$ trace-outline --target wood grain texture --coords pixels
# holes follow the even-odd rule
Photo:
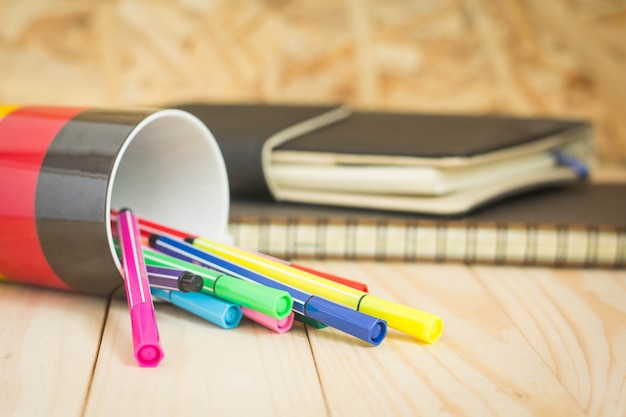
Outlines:
[[[331,328],[313,329],[297,323],[291,331],[280,336],[246,320],[238,329],[224,330],[167,304],[157,304],[157,316],[165,358],[158,368],[139,368],[133,357],[128,311],[124,299],[113,299],[103,327],[106,300],[0,283],[0,371],[0,415],[6,417],[39,415],[86,416],[134,415],[138,416],[239,415],[272,416],[314,415],[319,416],[425,416],[438,415],[471,416],[625,416],[626,334],[626,272],[618,271],[556,269],[411,263],[300,261],[312,267],[367,283],[372,294],[441,315],[445,322],[444,336],[434,345],[424,345],[392,329],[381,346],[372,347]]]
[[[419,416],[444,415],[473,416],[584,415],[582,410],[495,302],[493,298],[466,267],[447,265],[361,262],[357,263],[331,262],[309,263],[315,268],[366,282],[372,294],[441,315],[445,323],[443,338],[434,345],[419,344],[403,334],[391,330],[383,344],[374,349],[353,345],[334,331],[310,331],[309,335],[331,415],[392,416]]]
[[[497,113],[591,119],[596,125],[596,150],[602,164],[626,164],[626,81],[622,75],[626,62],[626,4],[618,0],[581,1],[575,0],[531,1],[513,0],[504,2],[439,0],[343,1],[182,0],[174,1],[115,0],[50,2],[25,0],[0,2],[0,102],[95,105],[100,106],[153,105],[191,100],[293,102],[345,102],[357,108],[476,114]]]
[[[325,415],[325,405],[308,341],[301,323],[284,335],[276,334],[246,319],[238,328],[225,330],[166,304],[156,305],[160,337],[165,356],[158,368],[139,368],[132,354],[132,341],[127,307],[124,300],[114,300],[109,313],[98,363],[95,371],[85,416],[189,416],[196,415],[219,416],[229,415],[244,416],[282,416],[291,415],[316,416]]]
[[[502,268],[498,269],[477,267],[473,268],[479,279],[494,296],[498,303],[536,351],[589,416],[626,416],[626,356],[623,351],[626,340],[626,272]]]
[[[0,283],[0,380],[0,416],[7,417],[55,416],[64,417],[81,417],[96,360],[106,309],[106,300],[98,298]]]

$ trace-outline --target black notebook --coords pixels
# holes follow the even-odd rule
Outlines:
[[[584,121],[486,116],[441,115],[352,111],[344,106],[306,106],[251,104],[214,104],[200,103],[173,106],[194,114],[203,121],[218,141],[226,163],[232,197],[248,196],[265,197],[280,201],[405,212],[456,215],[465,213],[507,196],[550,185],[574,182],[586,176],[586,167],[590,154],[590,125]]]
[[[235,198],[231,203],[229,230],[237,245],[283,258],[366,259],[394,261],[421,261],[585,267],[601,267],[620,268],[626,265],[626,184],[596,184],[585,182],[570,185],[536,190],[530,193],[508,197],[461,216],[447,217],[394,212],[276,202],[269,200]]]

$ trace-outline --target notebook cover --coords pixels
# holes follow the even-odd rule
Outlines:
[[[587,126],[586,122],[535,118],[519,118],[492,116],[436,115],[405,113],[371,112],[353,112],[350,117],[334,124],[295,138],[276,148],[276,151],[320,152],[362,155],[380,155],[436,158],[459,157],[469,157],[525,144],[578,127]]]
[[[454,222],[488,222],[530,224],[547,224],[626,227],[626,184],[599,184],[584,182],[538,189],[519,195],[514,195],[484,206],[464,216],[442,216],[325,206],[247,199],[235,199],[231,202],[230,219],[238,218],[256,219],[260,221],[274,218],[297,219],[344,219],[349,218],[375,220],[404,221],[426,220]]]
[[[372,112],[353,112],[345,119],[290,140],[274,149],[279,151],[318,152],[429,157],[433,158],[456,157],[467,157],[508,148],[527,143],[577,127],[588,126],[585,122],[535,118],[531,119],[491,116],[433,115],[406,113]],[[263,143],[274,134],[293,125],[338,107],[334,105],[308,106],[300,105],[238,104],[184,103],[172,106],[192,113],[204,123],[214,135],[222,151],[228,171],[232,195],[270,195],[264,179],[260,156]]]

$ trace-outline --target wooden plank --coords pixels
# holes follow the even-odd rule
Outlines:
[[[442,339],[434,345],[421,344],[393,330],[379,347],[369,348],[349,340],[333,330],[310,331],[310,337],[318,369],[331,415],[385,416],[411,416],[443,414],[477,416],[551,416],[556,415],[579,416],[584,415],[581,409],[484,288],[465,266],[397,263],[355,263],[325,262],[308,264],[319,269],[368,283],[371,293],[441,315],[446,324]]]
[[[594,416],[626,416],[626,311],[626,271],[582,270],[556,270],[533,268],[490,268],[476,267],[474,269],[480,280],[539,355],[588,414]]]
[[[176,308],[170,305],[160,304],[156,306],[160,335],[165,357],[157,368],[139,368],[133,357],[128,310],[124,300],[114,300],[109,313],[99,357],[86,410],[85,417],[129,415],[137,417],[146,416],[198,415],[217,416],[230,415],[271,416],[292,415],[317,417],[326,415],[325,405],[308,341],[303,327],[300,323],[288,333],[279,335],[246,320],[236,329],[224,330]]]
[[[105,299],[60,292],[5,283],[0,283],[0,290],[0,376],[0,416],[7,417],[55,416],[68,417],[81,415],[96,359],[107,303]]]

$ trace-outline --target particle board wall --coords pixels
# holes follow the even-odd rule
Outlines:
[[[112,0],[0,0],[0,102],[121,106],[149,105],[187,100],[293,102],[345,102],[357,108],[481,114],[488,113],[586,118],[596,123],[596,149],[600,163],[626,165],[626,2],[615,0],[522,0],[500,1],[478,0],[287,0],[283,1],[241,0],[116,1]]]

